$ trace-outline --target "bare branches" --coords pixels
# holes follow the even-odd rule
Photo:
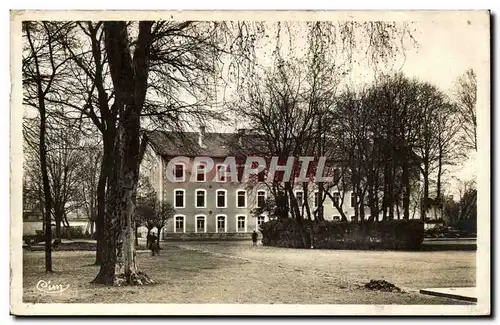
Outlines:
[[[463,150],[467,151],[472,150],[477,151],[477,117],[476,112],[477,90],[477,84],[476,75],[474,71],[472,69],[468,70],[458,79],[455,94],[457,105],[458,114],[460,119],[461,131],[460,140]]]

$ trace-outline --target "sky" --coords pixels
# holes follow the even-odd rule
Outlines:
[[[474,69],[478,78],[478,98],[489,89],[489,27],[484,16],[456,13],[452,15],[430,15],[419,17],[412,22],[413,36],[417,42],[417,46],[407,46],[404,55],[394,59],[393,66],[394,71],[399,70],[409,77],[415,77],[420,80],[429,82],[436,86],[449,96],[453,96],[457,78],[470,68]],[[450,172],[446,177],[449,194],[457,198],[460,181],[466,181],[476,177],[476,154],[471,152],[468,159],[456,165],[449,168]],[[372,70],[366,67],[366,63],[361,63],[354,67],[349,77],[350,83],[359,86],[368,84],[374,81]],[[236,117],[234,124],[222,126],[226,131],[234,131],[234,127],[243,127],[241,121]],[[489,103],[478,99],[478,110],[484,112],[489,110]],[[482,119],[479,124],[490,122]],[[483,116],[478,111],[478,120]]]

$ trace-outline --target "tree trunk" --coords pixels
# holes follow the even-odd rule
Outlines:
[[[101,165],[99,179],[97,189],[97,215],[95,223],[96,223],[96,233],[95,235],[97,243],[95,264],[98,265],[101,263],[102,247],[102,241],[103,237],[105,212],[106,196],[106,186],[107,178],[106,163],[110,163],[104,158],[109,155],[106,152],[106,145],[103,145],[104,149],[103,158]],[[106,141],[103,142],[106,143]]]
[[[107,183],[110,189],[110,178],[112,177],[114,162],[113,154],[115,137],[115,127],[114,123],[107,123],[106,131],[103,134],[103,152],[97,189],[97,207],[96,230],[96,236],[97,244],[95,265],[99,265],[101,261],[102,251],[102,242],[104,227],[104,221],[106,210],[106,199],[107,195],[106,188]]]
[[[365,195],[363,190],[361,193],[360,192],[358,197],[359,203],[359,216],[360,220],[364,220],[365,218],[365,210],[364,197]]]
[[[427,212],[429,208],[429,178],[428,174],[427,167],[424,167],[423,184],[423,190],[421,206],[421,220],[425,220]]]
[[[115,283],[115,267],[117,256],[117,241],[119,225],[119,219],[117,219],[116,214],[117,207],[116,206],[116,170],[108,176],[110,176],[107,181],[108,188],[106,192],[106,212],[103,216],[101,232],[100,235],[99,254],[99,261],[100,269],[96,277],[92,282],[93,283],[112,285]],[[111,159],[114,167],[116,162],[114,156],[114,151],[113,149]],[[99,233],[99,226],[97,230]]]
[[[55,235],[53,239],[57,242],[59,243],[61,240],[62,235],[61,232],[61,223],[63,223],[63,216],[64,212],[62,208],[62,204],[58,201],[57,200],[53,200],[54,213],[55,229]],[[67,235],[69,239],[69,231],[65,231],[68,233]]]
[[[158,248],[160,247],[161,233],[161,229],[162,231],[163,227],[160,227],[156,229],[158,230],[157,237],[157,242]]]
[[[62,219],[59,215],[59,212],[56,212],[55,217],[55,240],[59,243],[61,240],[61,225]]]
[[[114,199],[106,214],[111,220],[104,226],[105,232],[112,234],[105,237],[103,257],[108,254],[111,247],[106,247],[108,237],[119,241],[114,259],[101,261],[101,271],[104,264],[107,269],[101,273],[106,274],[112,274],[115,285],[129,284],[140,285],[153,282],[144,274],[138,272],[136,262],[133,215],[135,208],[134,200],[139,174],[139,168],[141,157],[141,149],[146,149],[141,145],[140,136],[140,115],[145,97],[147,86],[149,55],[149,50],[151,39],[151,21],[139,21],[139,31],[132,59],[126,22],[122,21],[106,21],[104,25],[106,51],[108,55],[109,67],[115,93],[115,103],[119,117],[114,150],[115,187],[110,189]],[[111,268],[111,261],[114,261],[113,270]],[[109,241],[114,244],[113,240]]]
[[[46,272],[52,272],[52,235],[51,222],[52,200],[50,188],[50,184],[48,175],[47,160],[46,137],[46,112],[44,91],[42,89],[42,80],[39,68],[38,58],[31,40],[30,29],[28,26],[27,31],[28,39],[34,55],[36,74],[39,79],[37,81],[37,85],[38,107],[40,115],[39,153],[40,155],[40,167],[42,175],[42,179],[45,205],[45,263],[45,268]]]
[[[386,220],[388,216],[387,212],[388,208],[389,194],[389,189],[388,185],[389,181],[389,169],[387,165],[384,168],[384,180],[383,191],[382,210],[382,220]]]
[[[402,178],[404,188],[403,195],[403,217],[405,220],[409,220],[410,193],[411,189],[410,184],[409,171],[409,167],[407,162],[406,161],[403,165],[403,169]]]
[[[436,198],[437,197],[439,200],[441,197],[441,186],[442,166],[442,152],[441,145],[439,149],[438,163],[437,182]]]
[[[297,201],[293,192],[292,188],[289,183],[285,183],[285,189],[290,199],[290,203],[292,211],[292,215],[295,215],[295,219],[296,219],[299,226],[299,230],[304,247],[305,248],[310,248],[311,246],[311,241],[310,234],[307,233],[304,226],[303,219],[300,213],[298,206]]]
[[[136,247],[139,246],[138,239],[138,230],[139,226],[135,225],[135,245]]]
[[[394,158],[392,158],[391,162],[391,166],[389,175],[388,192],[389,197],[388,206],[389,212],[388,210],[389,215],[389,217],[388,215],[389,220],[394,220],[394,215],[395,195],[395,188],[394,183],[396,178],[395,176],[396,172],[396,168],[394,160]]]
[[[148,226],[147,237],[146,247],[150,248],[149,247],[150,242],[151,230],[153,229]]]

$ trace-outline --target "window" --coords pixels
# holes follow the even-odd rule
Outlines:
[[[221,164],[218,164],[216,167],[216,181],[219,182],[226,182],[225,171],[226,173],[226,166]]]
[[[174,232],[177,233],[181,233],[185,232],[185,217],[183,216],[176,216],[175,219],[175,223]]]
[[[199,182],[203,182],[205,181],[206,173],[206,165],[204,164],[199,164],[197,167],[197,181]]]
[[[240,208],[245,208],[246,206],[246,191],[244,190],[238,190],[237,193],[237,207]]]
[[[314,207],[319,207],[320,203],[320,197],[319,192],[314,192]]]
[[[303,192],[301,191],[297,191],[296,193],[295,191],[295,197],[298,205],[300,208],[303,204]]]
[[[206,206],[206,190],[202,189],[198,189],[197,191],[196,189],[196,207],[199,208],[205,208]]]
[[[181,189],[178,189],[174,191],[174,207],[177,208],[184,208],[185,206],[185,190]]]
[[[258,216],[257,219],[257,230],[259,230],[261,225],[265,222],[265,216]]]
[[[226,208],[226,190],[217,190],[216,195],[216,207],[219,208]]]
[[[184,165],[182,164],[175,164],[174,167],[174,179],[179,182],[184,181]]]
[[[353,191],[351,194],[351,198],[350,203],[351,207],[355,207],[356,205],[356,195]]]
[[[333,195],[333,200],[332,202],[334,207],[339,206],[340,204],[340,193],[338,192],[334,192]]]
[[[260,208],[264,207],[265,206],[266,196],[266,192],[262,190],[259,190],[257,193],[257,207]]]
[[[246,232],[246,216],[237,216],[237,232]]]
[[[196,232],[199,233],[205,233],[206,231],[206,217],[203,215],[200,215],[196,216]]]
[[[226,223],[226,216],[224,215],[218,215],[216,221],[217,219],[216,232],[227,232]]]
[[[340,221],[341,220],[340,216],[336,215],[335,216],[334,215],[332,219],[334,220],[332,221]]]

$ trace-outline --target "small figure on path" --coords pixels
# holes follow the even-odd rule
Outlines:
[[[152,252],[152,256],[155,256],[155,252],[157,254],[159,254],[159,247],[157,241],[158,237],[154,234],[156,233],[152,233],[150,236],[149,248]]]
[[[255,230],[254,230],[252,234],[252,238],[253,246],[257,246],[258,234]]]

